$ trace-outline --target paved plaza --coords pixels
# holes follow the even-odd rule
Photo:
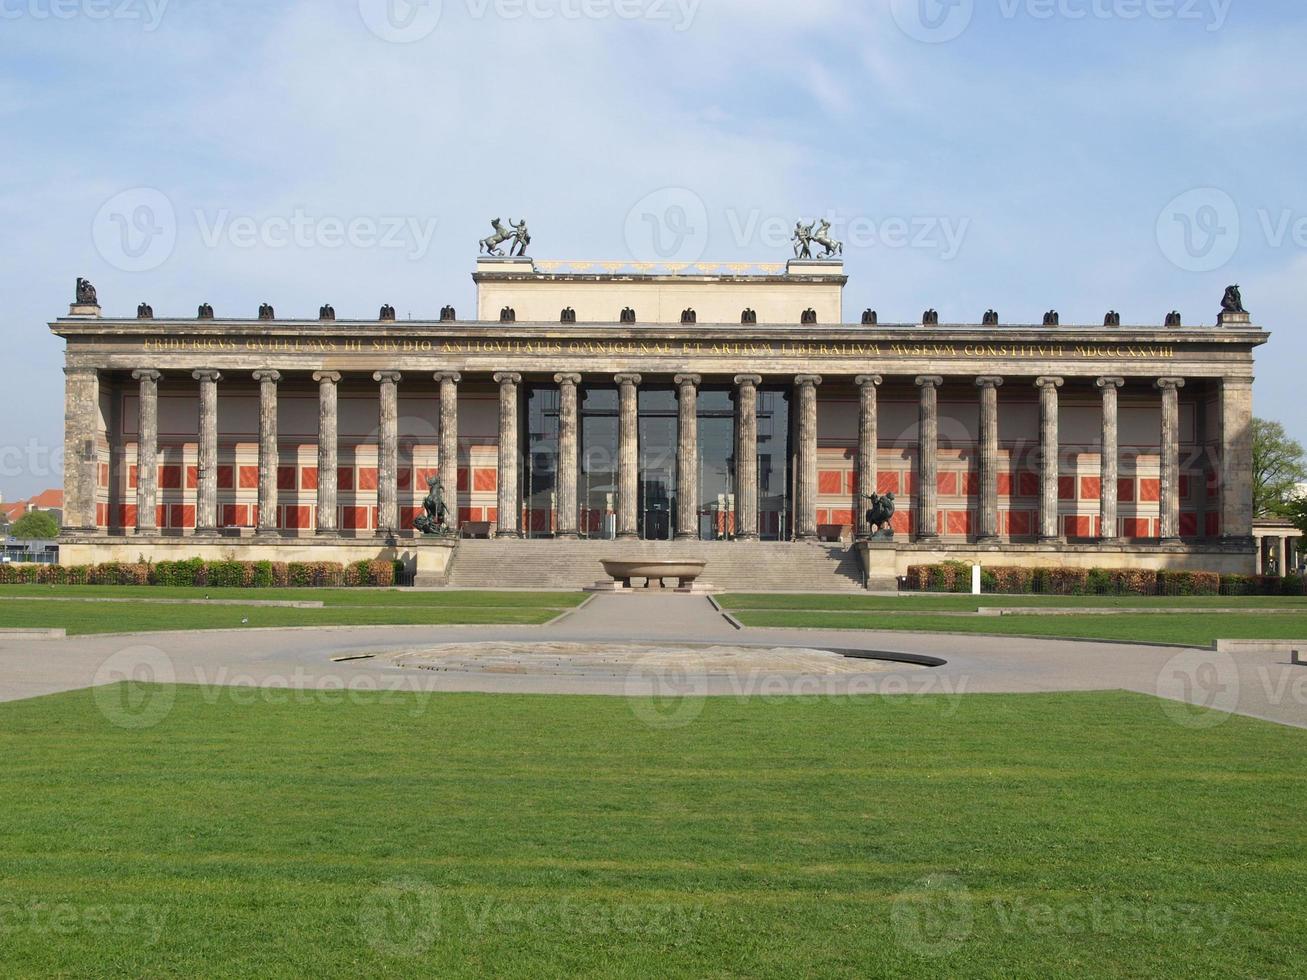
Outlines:
[[[599,596],[548,626],[323,628],[162,633],[134,636],[88,636],[46,641],[0,639],[0,701],[29,698],[127,679],[225,687],[641,696],[928,695],[962,697],[980,694],[1125,690],[1307,728],[1302,694],[1307,684],[1307,667],[1292,665],[1288,654],[1267,652],[1220,654],[1205,650],[1102,642],[867,631],[737,629],[704,597],[665,595]],[[449,661],[439,671],[401,666],[395,655],[443,648]],[[829,652],[945,661],[938,667],[875,660],[839,662]],[[586,655],[550,671],[540,660],[572,644]],[[720,669],[724,650],[735,650],[738,663],[731,669]],[[1190,713],[1188,706],[1163,704],[1164,709]],[[666,656],[680,644],[684,657]],[[758,648],[742,658],[740,648]]]

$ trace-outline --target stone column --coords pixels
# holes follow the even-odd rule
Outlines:
[[[458,386],[461,381],[461,374],[454,372],[440,372],[433,376],[438,383],[440,404],[439,415],[439,478],[444,500],[448,508],[447,527],[456,533],[459,525],[458,490]]]
[[[978,530],[977,539],[982,542],[995,542],[999,537],[998,496],[998,409],[997,390],[1003,383],[1003,378],[995,376],[983,376],[976,379],[976,383],[980,391],[979,499]]]
[[[200,382],[199,448],[196,517],[196,534],[216,534],[219,523],[218,500],[218,383],[222,377],[219,371],[204,369],[193,372],[193,377]]]
[[[639,537],[638,524],[638,492],[639,470],[638,445],[638,388],[643,378],[637,374],[617,374],[615,379],[619,387],[619,438],[618,525],[617,538],[622,539],[635,539]]]
[[[702,376],[689,374],[676,375],[674,380],[678,390],[677,509],[676,534],[677,540],[694,540],[699,538],[698,505],[698,432],[697,395]]]
[[[737,387],[736,400],[735,456],[736,464],[736,520],[735,535],[738,540],[755,541],[759,539],[758,486],[758,459],[757,386],[763,381],[759,375],[739,375],[733,380]]]
[[[98,469],[97,447],[99,406],[99,378],[96,369],[67,367],[66,371],[65,394],[64,526],[66,530],[92,532],[98,529],[97,507]]]
[[[1162,378],[1155,383],[1162,394],[1162,406],[1160,534],[1163,543],[1176,543],[1180,542],[1179,523],[1180,512],[1179,459],[1179,421],[1178,390],[1186,384],[1182,378]]]
[[[872,533],[867,518],[870,502],[867,498],[878,491],[878,388],[882,383],[882,375],[860,375],[856,379],[860,394],[859,439],[857,480],[859,498],[855,503],[857,537],[865,539]]]
[[[1221,380],[1221,458],[1219,462],[1221,519],[1221,536],[1229,542],[1247,545],[1252,538],[1253,520],[1253,481],[1252,406],[1253,379],[1249,377],[1228,377]]]
[[[158,531],[157,513],[158,451],[158,405],[157,386],[162,374],[155,370],[136,370],[131,377],[140,383],[138,449],[137,453],[136,534],[152,534]]]
[[[1061,377],[1040,377],[1035,381],[1040,393],[1041,408],[1040,447],[1041,470],[1040,489],[1040,527],[1039,536],[1041,541],[1051,543],[1060,541],[1059,512],[1060,441],[1059,426],[1059,388],[1065,383]]]
[[[518,389],[523,377],[518,373],[501,372],[494,375],[494,380],[500,387],[500,402],[498,464],[497,538],[521,538],[518,495]]]
[[[921,376],[915,380],[920,389],[919,416],[919,437],[916,536],[918,540],[930,540],[938,537],[938,389],[943,384],[943,378],[938,376]]]
[[[1119,423],[1118,418],[1118,391],[1125,384],[1122,377],[1099,377],[1096,382],[1102,393],[1102,427],[1100,473],[1100,539],[1104,541],[1114,541],[1118,539]]]
[[[800,375],[795,378],[798,413],[798,469],[795,511],[795,539],[801,541],[812,541],[817,539],[816,509],[817,497],[817,388],[822,382],[822,377],[814,375]]]
[[[557,467],[557,538],[574,539],[579,537],[579,509],[578,492],[579,446],[578,387],[582,380],[581,375],[573,373],[560,373],[553,377],[560,387],[559,444]]]
[[[278,494],[277,483],[279,460],[277,386],[281,378],[280,372],[273,370],[259,370],[254,372],[253,377],[260,385],[259,451],[258,462],[258,518],[257,535],[273,535],[278,533]]]
[[[320,535],[330,535],[338,532],[338,386],[342,376],[337,372],[315,372],[313,378],[319,385],[319,417],[316,507],[316,533]]]
[[[1277,562],[1277,574],[1282,578],[1286,577],[1287,571],[1288,550],[1287,549],[1287,538],[1284,536],[1279,536],[1275,539],[1275,543]]]
[[[374,372],[374,380],[380,384],[379,401],[379,429],[377,483],[378,519],[376,531],[377,535],[393,535],[398,527],[398,385],[402,380],[402,373],[393,371]]]

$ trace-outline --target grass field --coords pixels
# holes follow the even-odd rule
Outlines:
[[[1307,838],[1296,831],[1307,808],[1306,733],[1238,717],[1207,731],[1174,726],[1151,698],[1126,694],[830,699],[710,699],[691,725],[652,728],[621,698],[359,695],[344,703],[292,699],[283,690],[248,702],[198,688],[132,688],[133,697],[177,697],[160,725],[134,733],[109,726],[96,698],[127,696],[123,687],[0,705],[0,796],[7,802],[0,846],[0,972],[10,975],[705,976],[881,975],[960,976],[1302,976],[1307,970],[1300,920],[1307,886]]]
[[[579,604],[585,596],[573,593],[423,592],[351,589],[197,589],[144,587],[0,586],[0,627],[66,628],[70,635],[113,632],[241,628],[243,619],[249,620],[245,628],[371,625],[542,624]],[[154,603],[151,599],[207,599],[322,601],[324,609],[302,609],[248,605],[182,605]],[[126,598],[140,601],[107,603],[74,600],[95,598]],[[71,601],[42,601],[53,597]]]
[[[1155,598],[975,596],[878,596],[738,594],[721,597],[722,605],[748,627],[910,631],[1114,640],[1207,646],[1217,639],[1307,639],[1307,600],[1300,598],[1189,597]],[[972,618],[956,614],[975,611],[982,607],[1076,607],[1117,609],[1112,615],[1021,615]],[[1149,608],[1187,608],[1191,615],[1149,614]]]

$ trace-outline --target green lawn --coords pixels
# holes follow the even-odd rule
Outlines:
[[[1135,598],[926,595],[893,597],[847,595],[741,594],[723,596],[720,602],[747,627],[906,631],[1116,640],[1208,646],[1217,639],[1307,639],[1307,600],[1301,598],[1217,597]],[[1111,615],[1019,615],[975,618],[956,615],[987,607],[1042,607],[1108,608],[1121,610]],[[1149,607],[1192,609],[1192,615],[1149,614]],[[1219,609],[1240,609],[1237,613],[1210,611]],[[1278,610],[1273,616],[1264,614],[1269,609]]]
[[[129,693],[124,687],[0,705],[0,798],[5,799],[5,832],[0,837],[0,971],[5,975],[642,976],[1303,976],[1307,969],[1301,922],[1307,875],[1305,732],[1238,717],[1204,731],[1173,725],[1154,699],[1122,693],[931,698],[711,699],[686,727],[649,727],[623,698],[361,695],[349,700],[138,687],[134,698],[177,697],[160,724],[138,732],[111,727],[96,701]]]
[[[70,634],[228,628],[259,627],[405,625],[510,624],[532,625],[545,623],[585,600],[580,593],[407,592],[384,590],[287,589],[283,590],[157,588],[148,587],[0,586],[0,597],[25,597],[0,601],[0,628],[66,628]],[[323,601],[324,609],[304,609],[235,605],[183,605],[150,603],[148,599],[203,598],[215,599]],[[97,597],[136,598],[136,602],[38,601],[37,596],[84,598]]]

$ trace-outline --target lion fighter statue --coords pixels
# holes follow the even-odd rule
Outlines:
[[[883,495],[874,492],[869,495],[863,494],[864,498],[870,501],[872,506],[867,512],[866,519],[873,539],[880,539],[891,540],[895,537],[891,523],[896,511],[896,496],[892,491]]]

